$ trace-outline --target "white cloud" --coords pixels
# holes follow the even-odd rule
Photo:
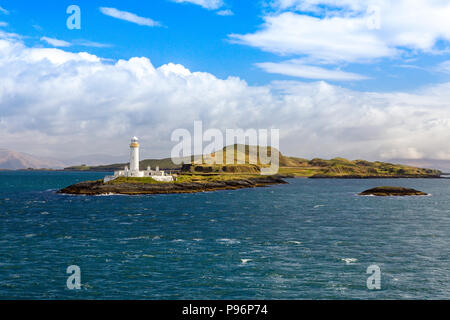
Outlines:
[[[419,152],[416,148],[412,147],[408,147],[404,148],[400,147],[401,148],[388,150],[381,153],[381,157],[387,159],[408,159],[412,160],[423,159],[424,155],[423,153]]]
[[[15,33],[6,32],[1,30],[0,31],[0,39],[2,39],[10,41],[16,41],[21,39],[23,38],[19,35]]]
[[[251,34],[241,35],[234,34],[229,36],[235,41],[281,55],[305,55],[319,62],[357,62],[363,60],[373,59],[396,55],[396,50],[387,46],[385,42],[366,28],[366,22],[364,18],[347,18],[335,17],[324,19],[288,12],[273,16],[266,16],[264,26],[261,30]]]
[[[174,2],[181,3],[190,3],[198,5],[202,7],[210,10],[214,10],[219,8],[223,6],[223,0],[173,0]]]
[[[449,74],[450,74],[450,60],[448,60],[441,63],[432,70],[434,71]]]
[[[222,10],[215,12],[219,15],[224,16],[233,16],[234,14],[234,12],[228,9],[224,10]]]
[[[112,47],[112,45],[108,44],[101,43],[87,40],[82,39],[78,39],[73,41],[73,45],[88,47],[101,48],[105,48]]]
[[[66,41],[53,38],[45,37],[41,37],[41,39],[40,40],[49,44],[55,47],[70,47],[72,44]]]
[[[8,23],[0,21],[0,27],[4,27],[8,26]]]
[[[438,40],[450,42],[450,2],[443,0],[428,1],[424,0],[341,0],[273,0],[276,11],[268,14],[264,18],[264,24],[255,33],[230,35],[231,39],[237,42],[281,55],[291,55],[306,56],[318,63],[361,62],[371,62],[375,59],[400,56],[406,49],[418,52],[437,53],[435,46]],[[307,14],[314,11],[314,17]]]
[[[0,13],[2,13],[8,15],[9,15],[9,11],[0,6]]]
[[[82,39],[72,40],[74,41],[70,42],[53,38],[45,37],[41,37],[41,39],[40,40],[47,43],[54,47],[63,47],[78,46],[89,47],[102,48],[111,47],[111,45],[107,44],[100,43]]]
[[[296,77],[311,79],[327,80],[338,81],[355,81],[368,79],[368,77],[354,73],[346,72],[339,70],[333,70],[327,69],[320,67],[307,65],[300,61],[294,60],[277,63],[266,62],[262,63],[257,63],[256,65],[267,72],[270,73],[286,75]]]
[[[115,8],[101,7],[100,10],[103,14],[122,20],[123,20],[144,26],[156,27],[161,25],[160,23],[149,18],[141,17],[133,13],[132,13],[125,11],[121,11]]]
[[[117,155],[126,153],[129,138],[135,134],[141,138],[144,157],[167,157],[174,144],[170,140],[172,130],[179,128],[192,129],[194,120],[203,120],[204,128],[279,128],[281,132],[281,148],[284,153],[311,158],[317,156],[329,158],[337,156],[372,159],[395,156],[399,158],[443,158],[450,153],[450,83],[429,87],[413,93],[376,93],[352,91],[320,81],[311,83],[293,82],[276,82],[267,86],[250,86],[244,81],[235,77],[220,79],[209,73],[191,71],[181,65],[170,63],[156,68],[147,57],[106,63],[99,57],[86,53],[73,53],[55,48],[32,48],[25,46],[18,38],[0,33],[0,147],[56,158],[68,158],[81,155],[102,153]]]
[[[333,8],[339,8],[340,10],[345,9],[354,11],[359,10],[368,4],[371,1],[363,0],[273,0],[272,3],[273,7],[283,10],[290,9],[294,9],[298,11],[311,12],[321,12],[326,11],[328,12],[333,11]]]

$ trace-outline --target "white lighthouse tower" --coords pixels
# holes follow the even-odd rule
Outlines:
[[[174,181],[173,175],[168,175],[163,171],[159,170],[159,167],[156,167],[156,170],[152,170],[151,167],[147,167],[148,170],[140,171],[139,162],[139,147],[140,147],[137,136],[131,139],[130,150],[130,168],[126,167],[122,170],[118,171],[115,171],[113,176],[106,176],[104,179],[104,183],[112,181],[120,177],[134,177],[150,177],[157,181],[164,182],[170,182]]]
[[[135,176],[139,176],[139,144],[138,139],[137,137],[133,137],[131,141],[130,148],[130,167],[131,175]]]

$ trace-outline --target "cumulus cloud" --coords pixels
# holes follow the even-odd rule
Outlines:
[[[141,17],[133,13],[128,12],[126,11],[122,11],[115,8],[103,7],[101,7],[100,10],[102,13],[108,16],[122,20],[123,20],[144,26],[156,27],[161,25],[160,23],[149,18]]]
[[[206,9],[213,10],[217,9],[223,6],[223,0],[173,0],[174,2],[181,3],[190,3],[201,6],[202,7]]]
[[[170,140],[172,131],[178,128],[186,128],[192,132],[194,120],[202,120],[205,128],[217,128],[223,130],[227,128],[280,128],[282,150],[285,154],[308,157],[336,157],[377,159],[395,156],[399,158],[444,158],[450,154],[450,83],[429,87],[413,93],[377,93],[352,91],[320,81],[311,83],[293,82],[275,82],[266,86],[251,86],[236,76],[221,80],[209,73],[191,71],[181,65],[170,63],[156,68],[147,57],[135,58],[111,63],[88,53],[72,53],[56,48],[32,48],[25,45],[17,38],[0,34],[0,125],[1,147],[61,159],[90,154],[104,153],[114,155],[126,154],[129,137],[136,135],[141,138],[144,157],[167,157],[174,144]]]
[[[435,47],[438,42],[450,43],[450,2],[443,0],[430,1],[424,0],[400,0],[396,1],[384,0],[276,0],[272,1],[274,12],[267,13],[264,17],[264,22],[257,31],[246,34],[229,34],[231,41],[258,48],[262,50],[280,55],[291,55],[309,59],[316,64],[369,63],[385,58],[400,58],[406,53],[425,53],[434,54],[440,51]]]
[[[360,17],[366,21],[365,25],[358,25],[354,32],[364,32],[366,28],[378,39],[390,48],[406,47],[414,49],[427,51],[432,50],[437,40],[441,39],[450,41],[450,22],[447,18],[450,13],[450,2],[443,0],[400,0],[396,1],[382,0],[274,0],[272,5],[281,10],[288,10],[300,15],[313,11],[324,22],[330,22],[335,18],[342,18],[349,24],[357,24]],[[330,23],[329,28],[337,26]]]
[[[395,55],[397,50],[386,45],[384,41],[366,27],[366,21],[364,17],[350,18],[334,17],[325,19],[289,12],[285,12],[275,16],[266,16],[262,30],[249,34],[243,35],[231,34],[231,39],[239,43],[248,45],[281,55],[305,55],[319,62],[353,62]]]

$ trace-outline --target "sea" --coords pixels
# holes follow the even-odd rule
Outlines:
[[[99,179],[110,173],[76,172],[0,172],[0,299],[215,299],[450,299],[450,179],[385,179],[379,180],[287,179],[288,184],[259,188],[189,194],[126,196],[122,195],[78,196],[57,194],[59,189],[78,182]],[[387,185],[409,187],[427,192],[430,196],[402,197],[377,197],[356,195],[368,188]],[[73,286],[79,279],[80,289]]]

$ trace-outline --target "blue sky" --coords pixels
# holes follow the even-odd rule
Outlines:
[[[196,5],[187,3],[181,4],[165,0],[140,1],[136,0],[124,1],[44,1],[34,2],[18,0],[11,3],[8,7],[12,14],[4,19],[10,23],[9,31],[31,36],[25,41],[31,45],[45,45],[38,40],[43,36],[69,41],[81,39],[112,45],[107,48],[86,48],[75,46],[65,49],[75,52],[82,50],[107,58],[116,59],[128,59],[135,56],[146,56],[157,66],[170,62],[179,63],[194,71],[203,71],[212,73],[223,79],[230,75],[239,76],[251,82],[266,82],[273,78],[252,65],[254,62],[267,60],[272,55],[253,48],[232,44],[226,39],[229,33],[244,33],[253,30],[261,21],[261,9],[259,4],[245,1],[236,1],[225,7],[233,10],[235,16],[221,16],[216,14],[217,10],[208,10]],[[112,7],[159,21],[164,27],[146,27],[106,16],[100,12],[99,7]],[[68,30],[65,25],[67,17],[66,8],[72,4],[78,4],[82,11],[82,30]]]
[[[140,136],[145,157],[167,157],[172,147],[171,133],[178,128],[192,129],[194,121],[202,120],[205,128],[280,129],[280,147],[284,153],[295,156],[332,158],[337,156],[375,160],[404,159],[429,159],[450,160],[450,5],[448,0],[261,0],[256,1],[208,0],[50,1],[0,0],[0,147],[63,159],[91,154],[124,155],[128,150],[117,149],[117,145],[126,146],[130,137]],[[69,30],[66,25],[68,6],[76,4],[81,8],[81,30]]]
[[[17,0],[0,2],[11,13],[0,18],[8,24],[7,30],[26,36],[25,42],[31,46],[49,46],[40,40],[43,36],[75,43],[82,40],[108,45],[104,48],[88,47],[74,45],[64,49],[73,52],[86,51],[99,56],[116,60],[140,56],[148,57],[157,66],[170,62],[179,63],[191,70],[209,72],[224,80],[229,76],[237,76],[254,85],[261,85],[276,80],[292,80],[313,81],[320,80],[320,76],[314,79],[269,73],[255,65],[264,62],[276,63],[301,57],[303,54],[275,53],[256,47],[233,42],[230,34],[250,34],[262,29],[265,16],[276,15],[279,9],[270,6],[268,1],[240,1],[228,0],[216,9],[208,9],[196,4],[182,3],[166,0],[138,1],[139,0],[119,1],[94,0],[88,1],[33,1]],[[378,91],[412,90],[422,86],[447,81],[450,77],[448,73],[438,72],[434,69],[438,64],[447,60],[450,54],[419,52],[410,46],[399,56],[378,57],[369,61],[343,61],[327,67],[361,75],[368,79],[352,81],[342,81],[331,79],[323,79],[355,90]],[[100,12],[99,7],[112,7],[160,22],[163,27],[148,27],[109,17]],[[67,17],[66,8],[73,3],[79,5],[82,13],[82,30],[68,30],[65,25]],[[327,13],[288,8],[287,12],[294,12],[315,17],[323,18]],[[445,48],[448,42],[437,39],[434,48]],[[221,16],[216,13],[225,10],[230,10],[233,15]],[[330,10],[335,7],[323,5],[320,7]]]

